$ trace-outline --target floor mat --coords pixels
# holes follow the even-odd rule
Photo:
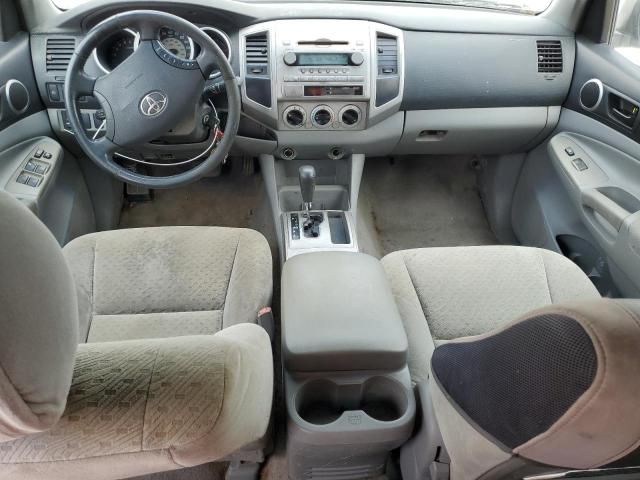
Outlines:
[[[266,236],[275,238],[272,220],[263,181],[260,174],[247,175],[242,172],[241,164],[236,162],[230,172],[213,178],[206,178],[182,188],[153,191],[153,201],[130,204],[123,209],[120,221],[120,228],[177,225],[201,225],[254,228]]]
[[[171,471],[129,478],[128,480],[224,480],[225,476],[225,472],[227,467],[227,463],[209,463],[203,465]]]
[[[481,245],[498,243],[488,224],[476,185],[476,176],[469,156],[427,156],[423,157],[398,157],[393,163],[388,159],[366,159],[360,196],[358,233],[365,251],[376,256],[381,256],[394,251],[411,248],[445,246]]]

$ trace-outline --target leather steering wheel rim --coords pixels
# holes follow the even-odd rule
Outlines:
[[[150,10],[136,10],[115,15],[93,27],[76,49],[70,61],[65,80],[65,106],[73,132],[84,153],[100,167],[126,183],[154,189],[179,187],[196,181],[217,167],[227,157],[238,129],[241,111],[241,98],[235,74],[224,54],[212,39],[192,23],[172,14]],[[167,176],[151,176],[139,174],[117,164],[111,156],[118,148],[128,148],[153,140],[168,130],[167,126],[170,121],[177,123],[181,118],[168,118],[173,114],[188,114],[189,100],[193,98],[193,110],[203,93],[204,83],[214,68],[218,68],[225,83],[228,102],[228,114],[223,138],[203,162],[187,171]],[[125,28],[132,28],[140,33],[140,43],[136,51],[110,73],[98,78],[91,77],[84,73],[84,65],[98,44],[105,38]],[[200,45],[201,53],[192,61],[182,61],[165,53],[159,45],[157,34],[159,27],[168,27],[187,35]],[[90,139],[83,128],[76,101],[79,97],[92,95],[97,98],[106,114],[108,130],[105,136],[96,140]],[[143,100],[151,94],[165,100],[159,113],[143,113]],[[191,89],[173,79],[181,78]],[[124,128],[118,127],[116,117],[124,124]]]

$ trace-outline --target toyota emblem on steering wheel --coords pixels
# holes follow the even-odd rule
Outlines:
[[[149,117],[153,117],[159,115],[166,109],[168,101],[167,95],[162,92],[158,91],[154,91],[149,93],[143,97],[140,103],[140,110],[142,114]]]

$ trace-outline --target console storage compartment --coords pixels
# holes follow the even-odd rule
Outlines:
[[[282,335],[288,427],[289,479],[365,479],[383,474],[390,451],[402,445],[412,433],[416,407],[407,366],[407,338],[387,280],[378,260],[367,255],[350,252],[319,252],[303,254],[292,258],[285,263],[282,284]]]

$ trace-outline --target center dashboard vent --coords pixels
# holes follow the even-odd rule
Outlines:
[[[398,53],[397,38],[395,37],[384,35],[379,33],[377,36],[377,65],[378,75],[394,75],[398,73]]]
[[[246,37],[246,44],[245,53],[247,73],[249,75],[268,75],[269,53],[268,37],[266,32],[257,34]]]
[[[537,40],[537,51],[538,73],[561,73],[563,70],[563,54],[561,41],[557,40]]]
[[[46,43],[46,72],[66,72],[68,66],[75,49],[75,38],[47,38]]]

